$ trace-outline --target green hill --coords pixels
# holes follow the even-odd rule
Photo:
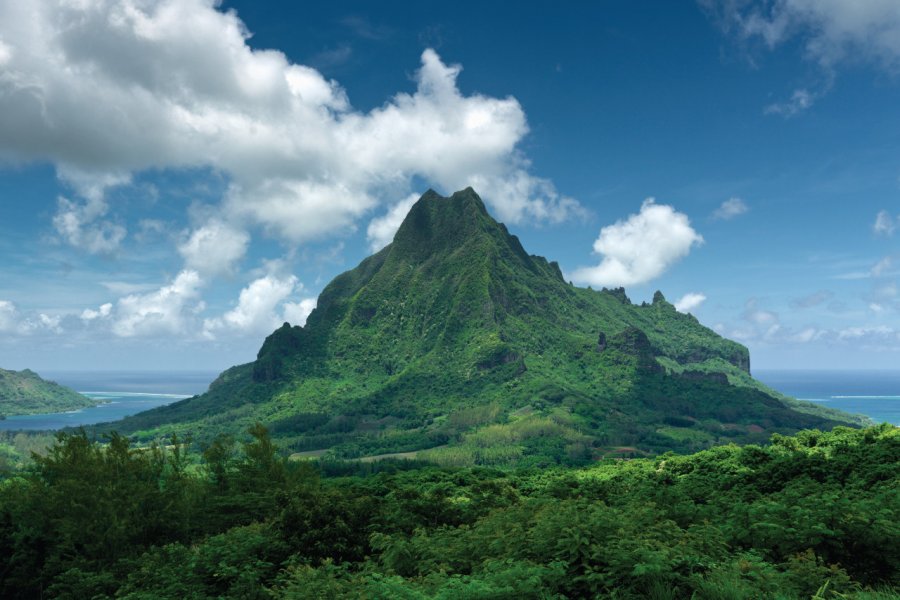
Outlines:
[[[418,450],[421,458],[448,465],[578,461],[602,456],[697,450],[724,441],[763,442],[772,434],[852,423],[854,416],[800,407],[752,379],[748,349],[702,326],[693,316],[680,313],[658,291],[650,304],[633,305],[621,289],[594,291],[567,284],[557,264],[527,253],[517,238],[489,215],[477,194],[470,188],[445,198],[430,190],[412,208],[390,245],[333,280],[323,291],[304,328],[286,324],[267,338],[255,362],[227,369],[205,394],[114,423],[114,428],[145,438],[176,432],[189,433],[202,442],[223,431],[240,432],[257,420],[266,424],[282,445],[299,452],[328,449],[331,455],[348,458]]]
[[[28,369],[17,371],[0,369],[0,415],[8,416],[59,412],[77,409],[96,405],[96,402],[68,388],[51,381],[44,380],[36,373]]]

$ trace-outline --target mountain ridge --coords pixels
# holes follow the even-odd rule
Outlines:
[[[693,450],[726,440],[746,442],[763,441],[773,432],[788,433],[807,427],[828,427],[853,421],[849,416],[801,413],[751,377],[748,349],[701,325],[693,316],[680,313],[657,291],[651,303],[633,304],[622,289],[592,291],[567,284],[557,264],[527,253],[515,236],[491,217],[477,193],[469,187],[446,198],[430,190],[413,205],[390,244],[327,284],[303,328],[286,324],[266,338],[254,362],[227,369],[206,394],[124,420],[120,428],[143,436],[180,431],[205,439],[223,430],[262,420],[295,451],[329,448],[336,456],[357,456],[384,451],[430,451],[436,461],[469,448],[458,461],[491,464],[529,460],[528,456],[586,458],[613,447],[635,447],[642,451]]]

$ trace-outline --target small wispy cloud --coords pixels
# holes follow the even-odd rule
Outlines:
[[[842,273],[832,276],[832,279],[852,281],[857,280],[881,278],[896,272],[891,269],[894,265],[894,259],[890,256],[885,256],[877,261],[871,267],[866,270],[858,270]]]
[[[322,50],[311,57],[308,62],[313,68],[325,70],[343,65],[349,61],[353,54],[353,48],[348,44],[343,44],[333,48],[327,48]]]
[[[894,217],[889,214],[887,210],[882,210],[877,213],[875,221],[872,227],[873,231],[876,235],[888,237],[893,235],[896,229],[896,222]]]
[[[392,28],[382,24],[377,24],[366,18],[358,15],[350,15],[340,20],[340,24],[348,28],[358,37],[372,41],[384,41],[390,38],[394,32]]]
[[[827,331],[819,329],[815,327],[806,327],[800,331],[788,335],[786,339],[791,342],[803,344],[812,342],[822,338],[827,334]]]
[[[897,332],[894,328],[883,325],[877,326],[857,326],[845,328],[837,332],[837,336],[839,340],[853,340],[866,338],[883,340],[888,339],[895,341],[897,340]]]
[[[900,62],[900,10],[894,0],[777,0],[699,0],[700,4],[710,13],[726,33],[734,34],[741,42],[761,41],[766,49],[771,50],[796,38],[800,38],[804,58],[816,62],[825,70],[832,70],[842,63],[866,60],[893,70]]]
[[[783,102],[778,102],[767,105],[764,109],[764,114],[769,115],[778,115],[787,118],[793,117],[809,109],[814,103],[816,99],[815,94],[806,89],[798,89],[793,92],[790,98]]]
[[[760,299],[750,297],[736,321],[732,324],[718,323],[713,327],[719,334],[747,343],[774,345],[801,345],[819,342],[836,343],[847,343],[862,346],[876,342],[880,343],[895,342],[900,346],[900,337],[893,328],[879,325],[848,325],[841,327],[828,327],[813,323],[808,323],[798,326],[783,321],[778,313],[764,307]],[[803,303],[817,305],[826,301],[831,296],[829,291],[821,291],[799,300]],[[869,306],[869,317],[873,313],[877,315],[884,310],[883,306],[873,301]],[[864,317],[866,313],[856,313],[860,317]]]
[[[816,64],[821,83],[814,89],[799,87],[784,101],[770,104],[764,108],[765,114],[790,118],[805,112],[831,88],[840,68],[853,63],[870,63],[894,75],[900,66],[900,5],[894,0],[697,0],[724,32],[733,37],[752,63],[756,64],[752,57],[758,51],[771,52],[780,47],[799,48],[799,57]]]
[[[725,201],[713,212],[711,216],[713,220],[730,220],[747,212],[749,208],[745,202],[741,198],[733,197]]]
[[[834,293],[828,290],[820,290],[811,294],[791,300],[791,307],[802,309],[818,306],[834,297]]]
[[[122,296],[145,292],[152,290],[158,287],[156,284],[145,282],[140,283],[125,281],[101,281],[100,285],[113,294]]]
[[[872,268],[870,272],[873,277],[880,277],[886,274],[893,265],[893,261],[890,256],[886,256],[877,262]]]

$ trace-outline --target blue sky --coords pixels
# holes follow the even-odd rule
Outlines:
[[[471,184],[530,251],[557,261],[578,285],[625,286],[633,301],[648,300],[656,289],[718,331],[749,346],[755,368],[894,368],[900,355],[900,219],[900,6],[893,0],[727,0],[518,4],[456,2],[312,3],[100,0],[44,1],[0,5],[0,367],[38,369],[219,369],[252,359],[265,335],[284,320],[302,323],[326,283],[387,241],[413,199],[430,187],[447,194]]]

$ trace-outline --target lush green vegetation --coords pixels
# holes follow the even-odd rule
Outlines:
[[[36,373],[28,369],[17,371],[0,369],[0,415],[5,416],[60,412],[97,405],[97,401],[88,398],[68,388],[42,378]]]
[[[314,462],[285,460],[262,427],[252,427],[251,440],[241,446],[222,436],[206,447],[201,457],[190,456],[177,438],[165,447],[133,448],[118,434],[99,444],[83,434],[61,434],[45,456],[36,456],[29,469],[10,472],[0,482],[0,598],[387,598],[566,598],[737,599],[848,598],[872,600],[898,597],[900,570],[900,429],[886,425],[868,429],[837,428],[829,432],[805,431],[791,437],[774,436],[769,446],[723,446],[686,456],[670,454],[648,459],[610,460],[587,467],[506,471],[482,468],[411,468],[407,463]]]
[[[2,431],[0,435],[0,472],[22,469],[31,463],[33,454],[44,455],[55,439],[53,434],[48,432],[20,431]]]
[[[566,284],[557,264],[526,253],[517,239],[490,217],[471,188],[445,199],[430,191],[412,208],[392,244],[327,285],[305,327],[284,326],[267,338],[255,362],[227,370],[205,395],[139,415],[109,426],[145,442],[175,433],[207,443],[224,430],[235,435],[258,421],[267,424],[281,445],[296,452],[328,450],[333,457],[356,457],[421,450],[423,458],[449,465],[542,465],[583,462],[609,455],[641,455],[666,451],[691,452],[725,442],[760,443],[774,433],[862,422],[848,415],[795,404],[752,379],[747,349],[700,325],[693,316],[680,313],[658,292],[651,304],[633,305],[621,289],[595,291]]]

